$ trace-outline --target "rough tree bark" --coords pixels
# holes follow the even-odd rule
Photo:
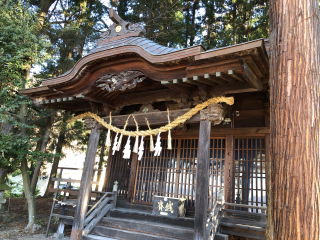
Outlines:
[[[319,185],[320,179],[320,158],[319,123],[320,105],[319,94],[320,44],[319,5],[318,0],[270,0],[270,51],[271,55],[270,84],[271,114],[271,141],[272,193],[270,206],[272,214],[267,233],[268,239],[320,239],[319,229],[320,223],[320,189]]]

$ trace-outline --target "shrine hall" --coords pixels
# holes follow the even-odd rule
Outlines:
[[[268,190],[270,178],[269,153],[270,117],[268,40],[260,39],[231,46],[206,50],[202,45],[182,49],[163,46],[143,37],[145,30],[143,25],[126,22],[110,8],[110,17],[114,24],[101,35],[96,47],[76,63],[72,69],[62,75],[43,81],[41,86],[19,91],[31,99],[37,107],[69,111],[91,131],[79,191],[65,190],[61,202],[54,201],[50,217],[56,216],[60,219],[57,231],[62,238],[65,226],[72,225],[71,239],[194,239],[265,239]],[[101,131],[108,132],[107,145],[109,152],[105,171],[106,175],[102,191],[92,191],[95,158]],[[57,182],[73,182],[56,177]],[[63,194],[58,188],[54,194]]]

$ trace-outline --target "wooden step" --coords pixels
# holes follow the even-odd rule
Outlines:
[[[161,235],[153,235],[151,234],[138,232],[125,230],[101,226],[96,226],[93,230],[91,234],[91,235],[95,235],[104,237],[113,238],[124,240],[177,240],[177,238],[172,238]]]
[[[119,218],[107,217],[102,219],[102,220],[98,225],[102,226],[128,230],[131,231],[131,230],[150,234],[163,235],[169,237],[189,240],[193,240],[193,226],[192,228],[177,226],[173,226],[168,224],[145,221],[133,219],[127,219]]]
[[[115,208],[117,209],[112,209],[110,212],[110,217],[125,219],[127,219],[145,221],[156,223],[160,223],[167,224],[173,226],[179,226],[193,229],[194,225],[194,219],[192,218],[184,218],[165,216],[159,216],[155,215],[150,212],[127,209]]]
[[[105,237],[103,236],[99,236],[90,234],[87,236],[85,236],[81,239],[86,240],[117,240],[117,239]]]
[[[236,224],[231,222],[223,221],[225,222],[220,222],[220,229],[222,234],[234,235],[239,236],[250,238],[265,240],[265,235],[266,229],[262,227],[249,226],[249,225]]]

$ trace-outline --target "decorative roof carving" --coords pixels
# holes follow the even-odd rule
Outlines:
[[[118,74],[120,75],[114,74],[108,74],[101,77],[95,82],[95,86],[101,88],[110,92],[116,91],[120,90],[121,91],[134,88],[137,84],[138,83],[143,81],[146,77],[140,77],[145,75],[142,72],[138,71],[125,71]]]
[[[132,33],[131,36],[142,36],[146,31],[141,23],[132,23],[124,21],[122,18],[118,16],[116,12],[111,8],[109,10],[110,17],[113,22],[115,22],[111,25],[110,29],[105,32],[101,33],[100,38],[98,41],[98,45],[100,44],[99,43],[104,41],[108,39],[110,39],[130,33]]]

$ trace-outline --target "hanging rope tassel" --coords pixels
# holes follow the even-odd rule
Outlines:
[[[117,146],[116,151],[119,151],[121,147],[122,137],[123,139],[123,134],[121,133]],[[127,119],[125,124],[124,129],[125,130],[128,123],[128,121],[131,116],[131,114],[130,114]]]
[[[144,136],[142,136],[141,139],[141,141],[138,154],[138,160],[141,160],[144,152],[144,140],[143,142]]]
[[[154,150],[153,137],[154,136],[150,135],[150,152],[153,152]],[[151,132],[151,129],[147,118],[145,118],[149,129]]]
[[[124,153],[123,158],[126,159],[130,159],[131,151],[130,140],[130,136],[128,136],[127,142],[123,151],[123,155]]]
[[[111,136],[110,129],[108,129],[107,135],[106,146],[109,147],[111,146]],[[112,122],[111,113],[110,111],[110,120],[109,124],[111,125]]]
[[[135,141],[134,147],[132,152],[137,153],[138,153],[139,141],[139,137],[137,134]],[[133,118],[135,122],[136,126],[136,131],[139,132],[139,129],[138,124],[134,116],[132,115]]]
[[[168,145],[167,149],[170,150],[172,150],[172,146],[171,135],[171,131],[169,128],[168,135]],[[167,108],[168,116],[168,123],[170,124],[169,108]]]

